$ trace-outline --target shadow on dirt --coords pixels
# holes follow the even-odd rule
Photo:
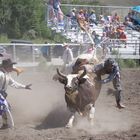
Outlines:
[[[39,130],[43,129],[56,128],[61,127],[65,127],[65,126],[67,123],[70,116],[70,112],[65,108],[63,107],[65,106],[59,106],[57,107],[49,113],[47,117],[42,121],[42,123],[36,126],[35,129]]]
[[[116,91],[110,88],[108,88],[107,91],[107,95],[110,95],[115,96],[116,92]]]

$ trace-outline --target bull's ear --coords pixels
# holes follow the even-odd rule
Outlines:
[[[79,78],[79,84],[83,84],[86,80],[85,78],[81,78],[80,80]]]
[[[60,83],[65,84],[66,84],[67,80],[64,78],[59,77],[58,79]]]

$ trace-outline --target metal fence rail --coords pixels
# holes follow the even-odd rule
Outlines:
[[[46,62],[54,63],[52,62],[54,61],[57,63],[62,62],[62,55],[64,50],[63,45],[64,44],[25,44],[7,43],[1,43],[0,46],[4,49],[6,53],[10,54],[11,58],[15,61],[24,65],[29,66],[29,65],[31,66],[36,65],[42,61],[42,57],[43,59],[45,58]],[[111,55],[114,57],[125,59],[139,59],[140,61],[140,41],[138,42],[126,43],[127,47],[129,44],[129,47],[125,48],[124,47],[120,40],[116,39],[117,40],[109,39],[107,43],[108,44],[101,44],[104,45],[100,48],[97,48],[97,51],[100,52],[100,55],[103,55],[103,48],[101,48],[105,46],[108,47],[110,50],[109,55]],[[75,58],[79,55],[83,53],[88,52],[88,49],[91,47],[90,44],[76,44],[72,43],[68,45],[71,47]],[[47,52],[46,50],[47,57],[45,57],[42,51],[42,47],[44,46],[47,47]],[[115,45],[114,46],[114,42],[120,42],[119,44]],[[108,55],[107,53],[106,55]],[[98,56],[98,53],[97,54]]]

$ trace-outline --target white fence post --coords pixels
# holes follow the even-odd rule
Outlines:
[[[16,44],[13,44],[13,57],[14,61],[17,61],[16,52]]]

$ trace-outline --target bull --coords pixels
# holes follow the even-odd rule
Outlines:
[[[93,122],[95,111],[95,102],[97,99],[99,95],[101,87],[101,84],[97,82],[94,81],[95,76],[94,73],[92,73],[88,72],[87,67],[83,67],[84,69],[79,71],[77,74],[70,74],[66,75],[59,71],[59,69],[57,69],[57,74],[59,75],[59,79],[58,79],[60,83],[64,84],[65,94],[65,100],[67,104],[67,106],[72,113],[71,117],[70,117],[66,126],[68,128],[72,127],[75,117],[75,113],[77,112],[82,116],[86,116],[92,125],[93,123]]]

